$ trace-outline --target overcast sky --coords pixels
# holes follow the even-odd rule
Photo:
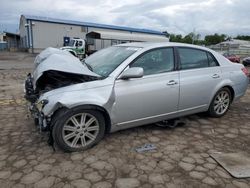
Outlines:
[[[200,33],[204,36],[205,34],[224,33],[235,37],[238,34],[246,34],[250,35],[250,0],[126,0],[122,1],[114,0],[7,0],[2,0],[0,7],[0,31],[5,30],[13,32],[18,31],[20,15],[25,14],[65,19],[71,20],[84,21],[133,27],[150,29],[162,31],[167,31],[170,33],[187,34],[195,30],[196,33]]]

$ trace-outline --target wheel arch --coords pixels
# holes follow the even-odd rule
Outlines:
[[[73,110],[75,109],[82,108],[88,110],[96,110],[100,112],[101,112],[104,117],[105,121],[105,133],[109,133],[111,129],[111,121],[110,116],[106,109],[100,106],[92,104],[84,104],[86,105],[81,105],[70,108],[69,108],[65,106],[61,106],[55,110],[52,116],[51,117],[51,128],[52,128],[56,120],[56,118],[60,118],[56,116],[61,113],[58,112],[69,110]]]
[[[233,101],[235,96],[235,92],[232,86],[228,85],[225,86],[221,88],[228,88],[230,90],[231,96],[231,103]]]
[[[210,105],[217,92],[223,88],[228,88],[230,91],[232,95],[232,98],[231,103],[234,100],[235,96],[235,92],[232,81],[228,79],[222,81],[213,89],[213,93],[212,91],[209,101],[208,105],[209,104]]]

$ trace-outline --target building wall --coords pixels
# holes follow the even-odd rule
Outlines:
[[[78,37],[84,39],[86,39],[86,33],[93,31],[109,31],[121,33],[131,33],[128,31],[122,31],[118,30],[106,29],[90,27],[77,26],[71,25],[52,23],[36,21],[32,21],[33,44],[34,49],[41,49],[41,50],[47,47],[54,47],[58,48],[63,46],[63,37],[66,36],[71,37],[69,38]],[[100,40],[96,39],[95,41],[98,50],[104,47],[110,46],[111,45],[111,41],[107,41],[105,40],[102,45]]]
[[[34,48],[39,49],[43,49],[47,47],[54,47],[58,48],[63,46],[63,37],[66,36],[71,37],[69,38],[77,37],[85,39],[86,32],[86,28],[81,26],[76,26],[63,24],[51,23],[35,21],[32,21],[33,45]]]
[[[103,31],[110,31],[114,33],[132,33],[129,31],[124,31],[120,30],[110,29],[91,27],[78,26],[76,25],[62,24],[47,22],[26,20],[25,16],[21,16],[20,21],[19,30],[20,28],[20,45],[21,47],[29,49],[30,52],[32,52],[32,45],[33,47],[33,52],[37,53],[44,49],[48,47],[53,47],[58,48],[63,46],[63,37],[67,36],[71,38],[76,37],[83,38],[81,39],[86,39],[86,34],[92,31],[96,32]],[[118,44],[121,43],[129,41],[114,40],[110,40],[94,39],[94,45],[89,45],[89,49],[98,50],[110,46],[114,44]],[[151,36],[154,34],[138,33],[136,34],[143,35]]]
[[[20,47],[23,48],[27,48],[29,47],[28,40],[27,28],[25,27],[26,21],[25,17],[23,16],[21,16],[19,25],[20,39]]]
[[[4,35],[4,33],[0,33],[0,42],[3,41]]]

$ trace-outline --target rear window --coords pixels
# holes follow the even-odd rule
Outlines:
[[[207,53],[209,64],[210,67],[217,66],[219,66],[219,64],[215,58],[211,53],[207,52]]]
[[[178,48],[180,59],[180,69],[185,70],[189,69],[204,68],[209,67],[218,66],[218,63],[211,53],[202,50],[190,48],[184,48],[180,47]]]

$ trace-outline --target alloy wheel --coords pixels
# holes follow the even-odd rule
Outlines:
[[[226,91],[222,91],[220,92],[219,92],[215,98],[214,103],[214,111],[219,115],[224,114],[227,110],[229,108],[230,102],[230,96],[228,92]]]
[[[65,143],[69,146],[73,148],[77,148],[84,147],[94,142],[99,132],[99,123],[96,117],[88,113],[82,113],[74,115],[67,120],[63,127],[62,132],[63,139]]]

